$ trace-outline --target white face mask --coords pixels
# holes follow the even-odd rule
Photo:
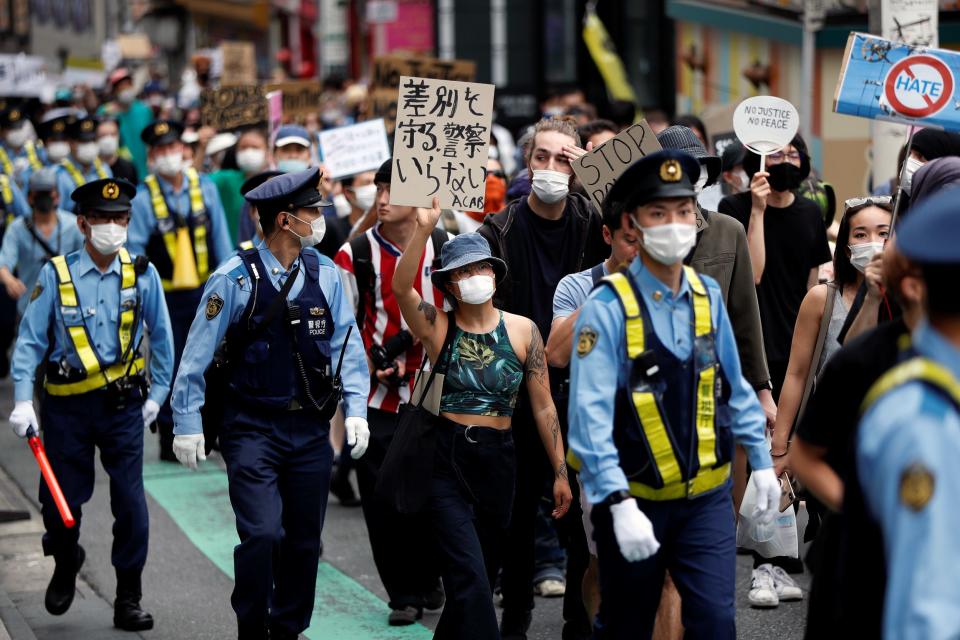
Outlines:
[[[102,137],[97,140],[99,151],[101,157],[109,158],[115,156],[119,149],[119,136],[108,135]]]
[[[157,172],[166,177],[172,177],[178,174],[183,169],[183,156],[179,153],[172,153],[156,157],[154,164],[155,164]]]
[[[21,126],[6,133],[5,139],[8,145],[15,149],[20,149],[26,142],[29,136],[29,132],[26,126]]]
[[[135,89],[131,87],[120,91],[117,95],[117,100],[122,104],[128,105],[132,103],[136,97],[137,93]]]
[[[563,199],[568,195],[569,189],[570,175],[564,173],[550,170],[533,170],[532,189],[538,199],[547,204],[552,204],[558,202]]]
[[[293,173],[302,171],[308,169],[309,165],[306,161],[297,159],[282,159],[277,162],[277,170],[286,173]]]
[[[352,206],[343,193],[334,195],[333,202],[338,218],[344,218],[350,215],[352,211]]]
[[[481,274],[477,274],[464,279],[457,282],[460,292],[460,301],[467,304],[483,304],[492,298],[495,291],[495,281],[493,276]]]
[[[847,246],[850,252],[850,262],[859,272],[863,273],[867,264],[870,262],[874,255],[882,251],[884,247],[884,242],[871,242]]]
[[[46,145],[47,153],[49,159],[51,163],[58,163],[69,155],[70,151],[70,146],[68,142],[64,141],[54,141]]]
[[[742,193],[749,189],[750,181],[744,169],[740,168],[735,171],[733,175],[736,175],[739,182],[739,186],[734,193]]]
[[[236,162],[239,169],[247,174],[251,174],[259,172],[265,165],[266,161],[266,154],[265,150],[257,148],[249,148],[237,152],[236,157]]]
[[[700,174],[697,181],[694,186],[694,191],[698,194],[702,191],[705,186],[708,179],[708,171],[705,166],[701,165]]]
[[[311,234],[302,237],[291,229],[287,229],[300,239],[301,248],[313,247],[321,242],[325,234],[326,225],[325,218],[322,214],[317,218],[309,223],[311,230]],[[290,217],[306,224],[306,221],[291,214]]]
[[[912,188],[912,179],[917,170],[925,164],[925,163],[913,157],[909,157],[906,161],[904,168],[904,174],[901,183],[902,190],[909,195]]]
[[[635,227],[642,232],[643,236],[640,243],[648,255],[656,261],[666,265],[673,265],[683,260],[694,246],[696,242],[696,224],[672,223],[651,227],[643,227],[631,218]]]
[[[105,256],[113,254],[119,251],[126,241],[127,237],[127,227],[112,222],[101,224],[89,225],[91,231],[90,236],[90,241],[94,248],[100,253]]]
[[[99,148],[97,142],[84,142],[77,145],[76,157],[79,162],[86,165],[92,164],[97,158],[99,154]]]
[[[356,200],[357,207],[367,212],[375,203],[377,192],[377,188],[375,184],[369,184],[353,188]]]

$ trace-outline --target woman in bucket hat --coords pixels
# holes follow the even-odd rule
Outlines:
[[[396,268],[392,288],[411,333],[421,340],[438,373],[445,373],[437,411],[436,452],[427,507],[441,559],[447,602],[434,637],[483,638],[500,637],[491,595],[499,564],[497,554],[498,541],[509,521],[513,497],[515,464],[511,421],[518,390],[525,380],[533,406],[536,424],[555,473],[553,517],[563,517],[571,500],[558,417],[550,392],[543,340],[535,324],[527,318],[503,312],[493,306],[493,294],[508,272],[505,262],[492,256],[487,241],[477,233],[462,234],[443,245],[440,268],[432,272],[433,283],[444,293],[450,310],[446,311],[425,303],[413,287],[424,247],[441,214],[436,197],[431,208],[418,210],[417,230]]]

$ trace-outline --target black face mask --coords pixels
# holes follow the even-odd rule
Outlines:
[[[47,213],[54,210],[54,201],[52,193],[41,193],[34,194],[33,201],[33,205],[36,210],[43,213]]]
[[[772,189],[779,192],[791,191],[799,188],[803,178],[800,168],[788,162],[783,162],[766,168],[769,174],[768,181]]]

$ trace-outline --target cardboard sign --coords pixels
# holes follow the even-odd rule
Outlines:
[[[270,148],[273,148],[276,134],[282,124],[283,113],[282,92],[278,91],[272,91],[264,95],[267,103],[268,123],[268,137]]]
[[[388,132],[393,133],[397,112],[398,92],[397,88],[401,76],[411,76],[463,82],[474,82],[476,73],[476,63],[468,60],[444,60],[429,58],[390,55],[375,57],[368,89],[367,108],[367,119],[383,118]]]
[[[310,80],[268,84],[265,88],[266,92],[282,91],[283,112],[285,116],[300,116],[319,111],[319,106],[322,89],[319,82]]]
[[[439,196],[441,208],[482,212],[484,203],[487,154],[491,131],[494,91],[494,85],[402,76],[399,85],[399,102],[394,143],[390,203],[404,206],[430,207],[433,196]]]
[[[654,133],[644,119],[622,131],[613,138],[602,144],[572,163],[574,173],[586,190],[598,211],[602,212],[602,203],[610,189],[626,168],[641,158],[662,149]]]
[[[39,56],[29,56],[21,54],[0,54],[0,96],[33,97],[40,97],[48,86],[48,80],[45,70],[45,60]]]
[[[223,66],[220,81],[222,86],[254,84],[257,82],[257,76],[255,54],[255,46],[249,42],[232,42],[226,41],[221,43],[219,48],[221,52]]]
[[[960,132],[960,111],[952,107],[957,99],[957,79],[960,75],[960,53],[948,50],[911,46],[867,34],[853,33],[849,37],[834,100],[834,112],[867,118],[930,126]]]
[[[204,90],[201,94],[201,120],[203,125],[209,125],[222,132],[241,126],[258,125],[268,122],[268,108],[262,87],[258,85],[247,85]]]
[[[122,59],[144,60],[152,58],[152,45],[148,36],[143,33],[132,33],[130,34],[119,34],[116,38],[116,42],[119,48]]]
[[[353,125],[324,130],[319,133],[320,146],[323,162],[330,178],[334,180],[364,172],[378,169],[391,156],[383,119],[376,119]]]
[[[756,96],[742,101],[735,110],[733,119],[734,129],[739,140],[749,149],[762,156],[777,152],[791,142],[799,127],[799,115],[796,109],[790,102],[774,96]]]

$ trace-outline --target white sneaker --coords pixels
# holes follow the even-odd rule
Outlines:
[[[535,585],[535,594],[541,597],[549,598],[562,597],[565,593],[565,582],[561,580],[551,579],[545,579]]]
[[[772,568],[772,574],[777,595],[780,601],[795,601],[803,599],[803,594],[801,589],[782,567],[776,566]]]
[[[752,607],[769,608],[777,607],[780,601],[778,596],[771,565],[768,563],[759,566],[753,570],[751,588],[748,595],[748,599]]]

